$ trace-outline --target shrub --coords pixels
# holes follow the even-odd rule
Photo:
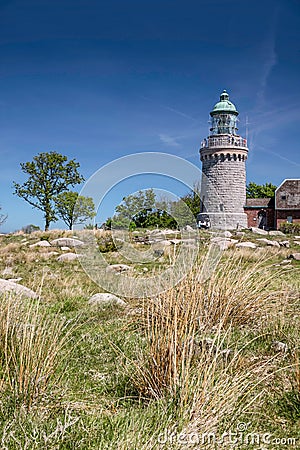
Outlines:
[[[286,234],[295,234],[300,233],[300,223],[282,223],[280,226],[280,231],[281,231]]]
[[[32,224],[28,225],[27,225],[23,227],[22,227],[21,231],[22,231],[26,234],[30,234],[37,231],[40,231],[40,227]]]

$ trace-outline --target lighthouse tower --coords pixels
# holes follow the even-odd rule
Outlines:
[[[220,97],[220,101],[216,103],[210,114],[211,118],[211,122],[210,135],[201,143],[200,156],[202,163],[202,170],[201,195],[202,201],[201,212],[198,219],[201,223],[204,217],[209,220],[211,228],[216,229],[234,229],[240,226],[247,227],[247,217],[244,211],[244,206],[246,202],[246,177],[245,162],[247,158],[248,151],[246,139],[238,135],[237,121],[238,113],[234,104],[230,102],[228,93],[224,90]]]

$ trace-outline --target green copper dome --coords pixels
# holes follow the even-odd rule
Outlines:
[[[225,89],[220,96],[220,101],[216,103],[213,109],[210,113],[212,116],[223,112],[225,113],[229,113],[233,114],[238,115],[238,111],[236,109],[235,105],[231,102],[229,100],[229,96]]]

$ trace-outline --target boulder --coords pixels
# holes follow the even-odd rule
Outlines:
[[[125,264],[114,264],[106,267],[106,271],[109,272],[122,273],[122,272],[130,270],[130,266],[129,266]]]
[[[291,264],[291,259],[284,259],[286,260],[282,260],[279,264],[280,265],[286,265]]]
[[[231,247],[239,242],[238,240],[228,238],[224,237],[215,237],[211,239],[211,242],[219,246],[220,250],[225,250]]]
[[[286,353],[287,353],[289,349],[287,344],[283,342],[279,341],[273,341],[271,345],[272,349],[277,352]]]
[[[71,252],[70,253],[66,253],[62,255],[60,255],[57,259],[57,261],[62,262],[66,262],[73,261],[77,259],[78,259],[79,255]]]
[[[289,248],[290,246],[290,244],[288,240],[284,241],[279,241],[279,245],[283,247]]]
[[[260,228],[255,227],[251,227],[250,230],[254,233],[264,235],[268,235],[268,231],[264,230]]]
[[[176,245],[182,242],[182,240],[180,239],[173,239],[169,241],[173,244]]]
[[[272,236],[284,236],[286,235],[282,232],[278,230],[271,230],[270,232],[269,230],[269,235]]]
[[[166,246],[170,246],[171,244],[172,243],[168,240],[163,240],[159,242],[160,244],[161,245]]]
[[[259,241],[266,244],[266,245],[270,246],[277,247],[279,248],[280,246],[279,242],[270,240],[265,238],[258,238],[257,241]]]
[[[6,292],[11,292],[20,296],[23,296],[29,298],[38,298],[38,296],[35,292],[28,288],[17,283],[16,282],[2,279],[0,279],[0,293],[2,294]]]
[[[86,244],[82,241],[78,239],[72,238],[59,238],[51,241],[51,245],[53,246],[64,247],[80,247],[85,245]]]
[[[98,307],[107,304],[116,304],[119,306],[126,306],[126,303],[120,298],[110,293],[95,293],[88,301],[88,303],[92,306]]]
[[[257,248],[256,244],[252,243],[254,242],[249,242],[248,241],[244,242],[240,242],[236,244],[236,247],[239,248],[250,248],[254,249]]]
[[[44,240],[40,241],[34,244],[29,245],[29,248],[40,247],[50,247],[51,245],[48,241]]]
[[[294,253],[289,256],[290,259],[294,259],[298,261],[300,261],[300,253]]]

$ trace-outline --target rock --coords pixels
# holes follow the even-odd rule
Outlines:
[[[281,261],[279,265],[284,265],[291,264],[291,260],[290,259],[286,259],[282,261]]]
[[[176,245],[182,242],[182,240],[180,239],[173,239],[169,241],[173,244]]]
[[[236,244],[236,247],[239,248],[250,248],[254,249],[258,246],[252,242],[248,242],[249,241],[245,242],[241,242]]]
[[[86,244],[82,241],[78,239],[72,238],[59,238],[51,241],[51,245],[53,246],[64,247],[80,247],[85,245]]]
[[[62,246],[61,249],[63,251],[70,251],[70,247],[64,246]]]
[[[186,225],[184,228],[184,230],[190,232],[194,232],[195,231],[190,225]]]
[[[238,231],[234,234],[239,237],[243,237],[245,234],[246,233],[242,231]]]
[[[17,277],[19,278],[10,278],[6,281],[9,281],[17,283],[22,280],[22,277]]]
[[[264,230],[260,228],[255,227],[251,227],[250,230],[254,233],[264,235],[268,235],[268,231]]]
[[[269,230],[269,235],[272,236],[284,236],[286,235],[282,232],[278,230],[271,230],[270,232]]]
[[[211,239],[211,242],[219,246],[220,250],[225,250],[233,246],[233,245],[238,243],[239,241],[237,240],[224,237],[216,237]]]
[[[229,238],[233,237],[232,236],[232,234],[229,230],[225,230],[223,233],[224,237]]]
[[[34,244],[29,245],[29,248],[40,247],[49,247],[51,246],[49,242],[45,240],[41,240],[43,241],[40,241]]]
[[[92,296],[88,301],[88,303],[92,306],[101,306],[106,304],[110,304],[110,303],[119,305],[120,306],[126,306],[126,303],[120,298],[110,293],[97,293]]]
[[[289,349],[287,344],[279,341],[273,341],[271,345],[271,348],[276,351],[279,352],[283,353],[287,353]]]
[[[259,241],[266,244],[266,245],[270,246],[277,247],[279,248],[280,246],[279,242],[270,240],[265,238],[258,238],[257,241]]]
[[[122,273],[122,272],[130,270],[130,266],[123,264],[114,264],[106,267],[106,271],[109,272]]]
[[[288,240],[284,241],[279,241],[279,245],[283,247],[289,248],[290,246],[290,244]]]
[[[172,243],[168,240],[163,240],[159,241],[155,241],[161,245],[159,246],[170,246],[171,244]]]
[[[57,261],[62,262],[66,262],[73,261],[77,259],[78,259],[79,255],[71,252],[70,253],[66,253],[62,255],[60,255],[57,259]]]
[[[300,245],[300,241],[294,241],[295,246],[296,245]]]
[[[290,259],[294,259],[298,261],[300,261],[300,253],[294,253],[290,255],[289,256]]]
[[[300,239],[300,236],[294,236],[295,239]]]
[[[159,257],[163,256],[164,254],[164,250],[160,249],[156,249],[155,251],[154,249],[154,256]]]
[[[29,298],[38,298],[38,296],[35,292],[28,288],[17,283],[16,282],[2,279],[0,279],[0,293],[11,292],[16,294],[22,296]]]

